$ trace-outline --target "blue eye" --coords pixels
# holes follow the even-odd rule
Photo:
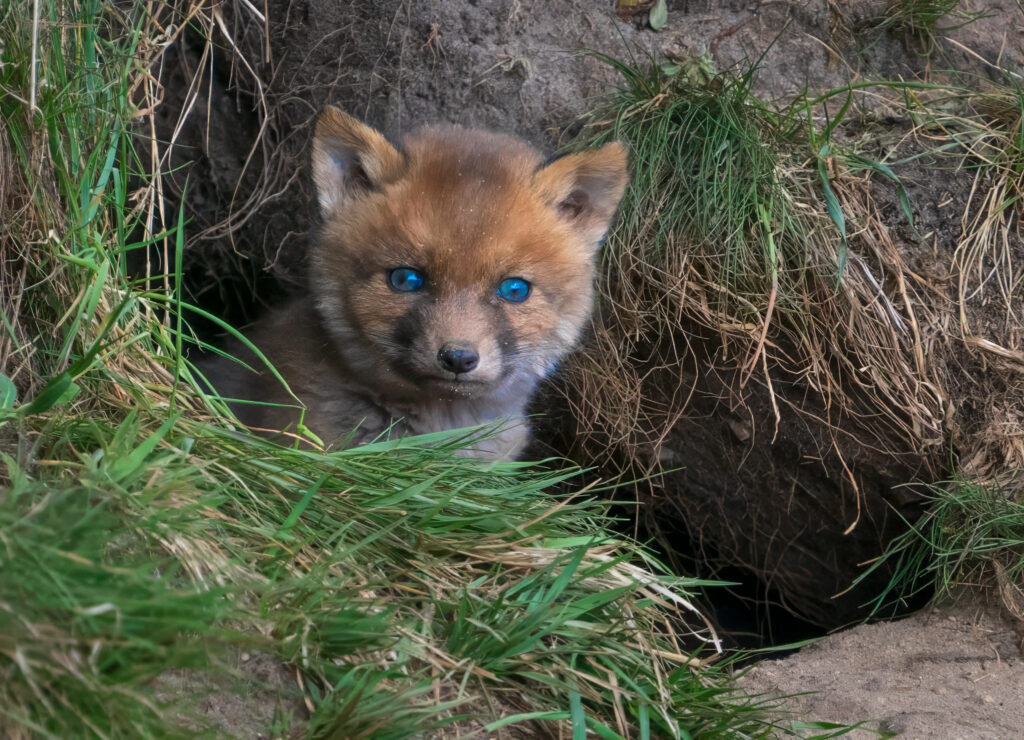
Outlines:
[[[497,291],[498,295],[503,299],[512,303],[520,303],[524,301],[529,297],[531,290],[531,284],[523,278],[515,277],[506,279],[499,284]]]
[[[388,284],[395,290],[399,292],[414,292],[419,290],[423,287],[425,280],[422,273],[410,267],[403,267],[392,268],[388,273]]]

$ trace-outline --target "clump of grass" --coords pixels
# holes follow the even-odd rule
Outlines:
[[[4,574],[0,581],[0,669],[5,677],[0,688],[0,733],[13,738],[29,732],[52,737],[92,735],[100,737],[155,736],[163,723],[158,705],[143,687],[166,669],[200,669],[210,664],[210,644],[244,644],[244,637],[227,627],[226,619],[235,611],[222,588],[197,589],[190,583],[181,561],[161,551],[157,543],[161,531],[170,532],[196,516],[191,502],[170,510],[159,503],[147,511],[148,502],[162,502],[168,494],[159,485],[142,493],[138,481],[119,478],[118,483],[136,491],[135,501],[120,495],[107,474],[106,466],[124,464],[124,458],[111,457],[97,465],[82,461],[76,475],[40,478],[31,474],[6,454],[1,478],[7,482],[0,494],[0,565]],[[125,504],[137,506],[134,518],[122,512]]]
[[[987,11],[968,12],[963,9],[961,0],[891,0],[886,8],[884,16],[874,28],[881,30],[891,29],[915,41],[924,56],[929,56],[935,51],[938,35],[960,28],[974,22],[985,15]],[[940,25],[944,19],[951,16],[955,19],[948,25]]]
[[[603,273],[604,322],[596,328],[595,348],[570,366],[573,401],[579,404],[579,443],[586,459],[645,474],[660,467],[660,447],[685,405],[689,393],[677,385],[697,338],[684,324],[720,338],[723,349],[715,358],[693,358],[703,367],[711,360],[723,374],[736,372],[740,389],[753,378],[767,387],[776,421],[782,416],[771,383],[776,370],[803,378],[822,398],[832,419],[847,413],[870,415],[877,421],[875,444],[889,448],[897,438],[909,446],[934,448],[942,439],[942,400],[935,387],[911,380],[921,369],[922,337],[913,331],[912,307],[920,303],[915,286],[901,282],[900,295],[890,296],[882,287],[881,273],[903,271],[902,260],[891,244],[858,239],[856,251],[850,247],[848,176],[897,178],[885,165],[847,152],[831,143],[831,133],[848,106],[828,117],[829,96],[785,106],[760,101],[751,90],[754,68],[741,74],[727,72],[703,78],[673,73],[662,66],[608,61],[622,73],[626,84],[608,107],[595,115],[587,137],[598,142],[617,137],[629,143],[633,153],[633,176],[621,218],[609,240]]]
[[[961,4],[961,0],[892,0],[887,7],[886,16],[886,24],[894,26],[898,29],[924,37],[929,37],[939,29],[938,25],[942,18],[957,10]]]
[[[895,565],[893,577],[888,586],[872,603],[876,611],[894,601],[905,601],[934,590],[936,600],[951,597],[960,587],[996,583],[1008,609],[1020,619],[1024,619],[1024,530],[1024,504],[1019,497],[1019,487],[1013,484],[1014,476],[1006,474],[1001,488],[997,481],[984,486],[975,479],[960,478],[929,488],[927,513],[904,534],[891,543],[877,565],[886,562]]]
[[[634,157],[633,176],[618,232],[643,233],[651,238],[644,251],[652,271],[672,268],[673,246],[680,239],[698,240],[719,269],[715,275],[728,290],[720,297],[729,300],[764,294],[770,284],[778,288],[779,272],[785,270],[801,225],[780,172],[779,146],[788,133],[779,114],[751,94],[749,76],[715,76],[709,79],[680,74],[655,64],[645,71],[609,58],[603,58],[623,75],[627,83],[614,110],[604,111],[597,116],[615,115],[615,123],[596,136],[596,142],[621,136],[630,143]],[[630,296],[621,306],[641,305],[650,301]],[[640,265],[609,266],[605,271],[638,269]],[[659,334],[671,334],[671,325],[652,327]],[[656,224],[645,221],[653,210],[660,216]],[[608,250],[609,257],[622,256],[620,250]],[[750,248],[753,240],[764,249]]]
[[[14,727],[40,727],[60,736],[85,723],[100,733],[128,737],[166,722],[145,683],[173,668],[215,669],[209,658],[233,646],[259,650],[302,669],[304,694],[312,708],[311,735],[403,737],[458,721],[462,706],[480,698],[561,720],[558,704],[574,693],[590,726],[602,727],[600,706],[609,676],[623,683],[622,707],[628,711],[636,691],[648,696],[645,721],[662,728],[702,726],[701,712],[665,705],[650,671],[679,650],[663,640],[675,630],[660,614],[621,609],[638,587],[652,599],[686,605],[677,582],[628,564],[629,553],[601,529],[601,505],[592,500],[553,506],[542,493],[559,478],[509,467],[488,471],[453,455],[455,447],[387,444],[331,455],[288,449],[182,417],[153,429],[131,414],[117,425],[94,419],[55,419],[36,452],[51,464],[33,472],[9,458],[3,524],[7,654],[12,656],[4,711]],[[506,709],[490,715],[504,724],[516,721]],[[68,658],[51,665],[57,645]]]
[[[644,549],[609,533],[605,504],[586,491],[555,500],[548,491],[575,475],[516,464],[483,465],[455,454],[474,437],[463,432],[332,452],[279,446],[237,428],[195,390],[182,348],[189,336],[179,274],[149,274],[133,285],[124,274],[124,254],[156,244],[164,250],[163,265],[181,264],[186,219],[161,199],[158,154],[138,128],[154,115],[152,77],[170,30],[186,19],[217,17],[212,3],[107,5],[73,0],[44,0],[37,20],[30,4],[9,6],[0,20],[3,62],[0,72],[2,199],[0,293],[4,298],[0,382],[0,730],[6,736],[191,737],[200,729],[227,735],[247,731],[166,703],[153,686],[173,671],[231,681],[230,656],[243,649],[264,655],[295,683],[280,700],[277,725],[315,737],[374,738],[504,733],[511,727],[616,737],[751,737],[790,733],[791,727],[763,699],[734,695],[724,673],[714,667],[716,638],[690,604],[687,591],[700,583],[670,576]],[[246,709],[257,721],[267,707],[253,699]],[[287,707],[299,696],[306,711]]]

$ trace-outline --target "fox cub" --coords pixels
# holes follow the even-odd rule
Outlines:
[[[496,133],[445,125],[420,129],[396,149],[380,133],[330,106],[317,121],[312,158],[313,174],[323,223],[310,256],[309,294],[272,313],[249,334],[306,408],[301,421],[326,442],[354,444],[371,440],[390,430],[402,434],[427,433],[511,418],[496,436],[480,441],[472,454],[493,459],[513,459],[530,439],[523,413],[534,388],[575,344],[591,312],[596,253],[612,219],[627,182],[627,153],[617,142],[545,163],[539,153],[522,141]],[[261,362],[250,362],[253,369],[218,359],[206,374],[221,396],[263,402],[234,408],[243,423],[265,430],[283,430],[301,420],[295,400]]]

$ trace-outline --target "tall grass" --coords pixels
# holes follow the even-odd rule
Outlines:
[[[216,6],[43,0],[36,20],[30,3],[6,4],[0,14],[0,80],[2,217],[0,407],[0,734],[11,737],[193,737],[197,731],[226,735],[272,731],[261,699],[244,704],[256,727],[231,727],[158,689],[173,672],[203,691],[239,678],[231,664],[240,651],[266,656],[290,689],[278,693],[273,732],[325,737],[497,736],[522,723],[528,733],[564,732],[577,737],[759,737],[792,731],[764,699],[733,695],[724,673],[714,667],[714,638],[687,599],[696,582],[671,576],[642,548],[609,533],[604,503],[585,490],[556,500],[549,492],[575,475],[516,464],[482,465],[454,454],[473,439],[462,432],[333,452],[282,447],[241,430],[192,388],[192,371],[181,350],[190,339],[179,274],[148,274],[133,284],[126,275],[125,254],[158,244],[164,265],[180,264],[188,218],[162,199],[150,132],[158,56],[184,20],[218,13]]]

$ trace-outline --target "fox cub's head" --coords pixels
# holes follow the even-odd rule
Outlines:
[[[618,143],[544,163],[538,153],[522,141],[496,133],[453,127],[426,128],[407,138],[401,151],[392,146],[379,132],[330,107],[318,119],[313,150],[313,172],[324,225],[311,261],[314,292],[323,318],[343,358],[368,385],[393,398],[481,396],[531,385],[550,371],[575,342],[591,311],[595,254],[613,216],[627,182],[626,153]]]

